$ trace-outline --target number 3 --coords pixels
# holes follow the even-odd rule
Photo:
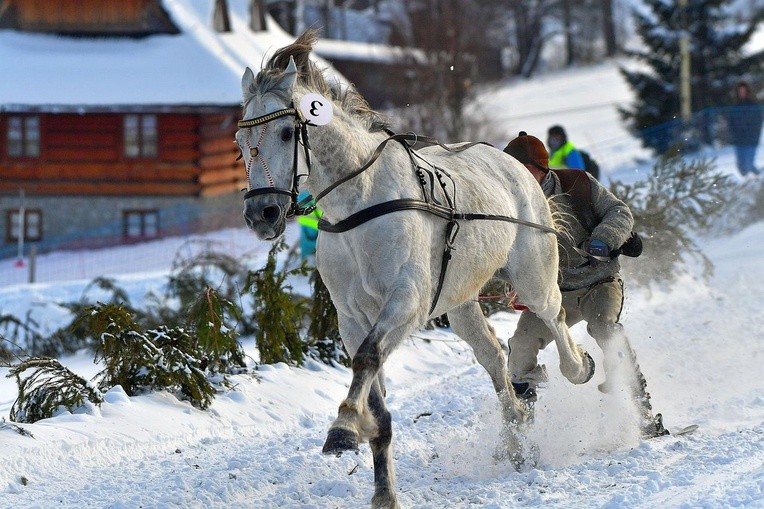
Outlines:
[[[311,102],[311,108],[309,112],[310,116],[317,117],[320,115],[320,111],[317,109],[322,106],[323,108],[324,104],[317,100]]]
[[[299,109],[304,118],[308,120],[311,125],[318,126],[325,125],[331,122],[333,115],[332,104],[328,99],[317,93],[308,93],[299,101]]]

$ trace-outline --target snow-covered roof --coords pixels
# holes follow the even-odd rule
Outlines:
[[[320,39],[315,46],[315,53],[330,60],[342,60],[371,62],[383,64],[392,64],[405,60],[414,60],[420,63],[426,63],[426,58],[423,52],[417,49],[408,49],[364,42],[343,41],[328,39]]]
[[[219,34],[212,27],[213,0],[162,0],[163,5],[181,32],[177,35],[156,35],[140,39],[120,38],[80,38],[0,30],[0,110],[35,109],[45,111],[75,111],[96,108],[121,108],[157,106],[237,105],[241,100],[240,80],[245,67],[249,66],[256,70],[275,50],[292,42],[294,38],[268,18],[268,31],[254,32],[249,29],[246,12],[249,0],[229,0],[232,32]]]

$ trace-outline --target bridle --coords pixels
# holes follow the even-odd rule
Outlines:
[[[286,217],[310,214],[315,208],[314,204],[306,206],[298,200],[299,190],[299,178],[310,174],[311,164],[307,125],[311,121],[303,119],[298,109],[292,103],[289,108],[279,110],[254,118],[239,120],[236,126],[241,129],[247,129],[246,141],[250,156],[245,167],[247,182],[247,189],[243,200],[262,194],[283,194],[291,197],[291,202]],[[276,187],[266,161],[260,153],[260,146],[267,128],[267,124],[272,121],[285,116],[294,116],[294,148],[293,152],[292,183],[291,189]],[[250,176],[252,161],[259,157],[269,183],[269,187],[250,188]],[[298,155],[300,143],[303,147],[308,170],[308,174],[298,174]],[[263,126],[255,146],[251,146],[251,128],[261,125]],[[243,152],[237,159],[243,158]]]

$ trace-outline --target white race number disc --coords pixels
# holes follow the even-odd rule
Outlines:
[[[332,120],[333,116],[332,106],[329,100],[317,93],[308,93],[299,101],[299,109],[304,118],[312,124],[320,126],[328,124]]]

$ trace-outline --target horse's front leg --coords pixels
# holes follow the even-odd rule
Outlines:
[[[393,350],[425,320],[427,312],[415,288],[403,286],[389,297],[376,322],[353,355],[352,365],[353,377],[346,399],[340,405],[337,419],[331,425],[322,451],[327,454],[340,454],[345,451],[358,451],[360,442],[369,441],[372,449],[375,475],[375,493],[371,503],[374,508],[398,508],[398,503],[395,494],[391,444],[392,436],[391,417],[384,404],[384,393],[382,377],[382,366]]]
[[[377,323],[371,330],[353,356],[351,365],[353,373],[353,377],[347,397],[339,406],[338,416],[331,426],[325,443],[323,447],[323,454],[340,454],[345,451],[358,451],[360,443],[368,441],[377,436],[379,431],[378,417],[371,411],[369,397],[372,386],[381,370],[384,360],[380,346],[382,334]]]
[[[362,437],[367,433],[372,453],[375,489],[372,501],[372,509],[400,509],[395,491],[395,473],[392,452],[392,418],[384,402],[384,394],[383,373],[381,369],[370,388],[365,411],[370,414],[360,419],[364,423]],[[339,423],[343,420],[343,407],[341,406],[339,416],[330,430],[322,452],[338,454],[346,450],[358,450],[359,434]],[[345,423],[352,422],[352,416],[345,415]]]

